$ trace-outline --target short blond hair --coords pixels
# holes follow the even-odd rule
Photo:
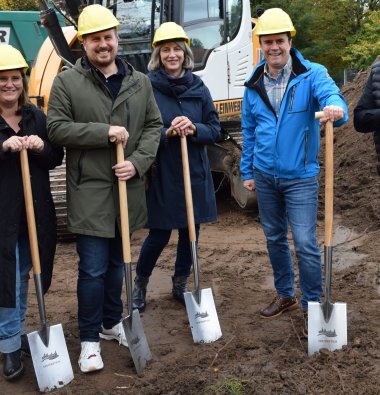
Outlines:
[[[174,42],[181,47],[184,52],[184,61],[182,67],[187,70],[193,70],[194,66],[194,56],[192,51],[190,47],[183,41],[164,41],[159,43],[153,50],[150,60],[147,67],[149,71],[154,71],[160,69],[162,66],[160,55],[160,51],[163,45],[168,42]]]

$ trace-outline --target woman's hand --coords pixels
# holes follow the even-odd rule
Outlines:
[[[167,137],[179,136],[179,137],[191,135],[194,135],[196,131],[196,126],[185,116],[179,116],[175,118],[174,118],[172,122],[170,127],[167,129],[166,134]]]
[[[28,149],[38,153],[42,152],[42,151],[44,147],[44,142],[39,136],[35,135],[29,135],[31,136],[27,136],[27,147]]]
[[[20,136],[13,136],[4,141],[2,146],[3,152],[9,152],[7,151],[14,152],[20,152],[23,148],[27,149],[28,148],[28,144],[27,142],[28,136],[18,137]]]

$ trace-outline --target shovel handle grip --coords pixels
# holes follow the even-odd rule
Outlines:
[[[30,177],[30,173],[29,166],[27,150],[23,148],[20,152],[21,169],[25,203],[27,219],[28,233],[30,246],[33,271],[34,275],[41,275],[41,269],[39,253],[38,246],[36,226],[32,192]]]
[[[188,224],[189,232],[189,236],[190,242],[196,242],[196,237],[195,226],[193,205],[191,185],[189,165],[187,143],[186,136],[180,136],[181,145],[182,163],[184,180],[185,198]]]
[[[128,205],[127,192],[126,181],[118,179],[119,199],[120,210],[121,232],[122,243],[123,257],[125,263],[130,263],[131,261],[130,241],[129,226]],[[125,160],[124,157],[124,152],[123,145],[121,142],[116,144],[116,149],[117,163],[121,163]]]

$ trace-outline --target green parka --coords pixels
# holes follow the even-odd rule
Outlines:
[[[160,113],[154,98],[150,82],[146,76],[132,68],[129,64],[124,63],[125,67],[131,71],[124,78],[119,92],[115,100],[92,68],[87,68],[79,58],[74,67],[57,75],[52,86],[48,108],[48,135],[52,143],[66,147],[66,169],[68,224],[69,231],[79,234],[110,238],[115,236],[115,220],[120,225],[120,218],[118,192],[118,183],[112,167],[116,162],[116,145],[109,142],[108,132],[110,125],[124,126],[130,134],[125,150],[125,159],[131,161],[137,170],[137,176],[127,182],[127,187],[130,231],[142,228],[147,220],[145,194],[144,175],[154,160],[159,142],[162,125]]]

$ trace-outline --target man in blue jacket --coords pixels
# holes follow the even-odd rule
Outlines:
[[[302,295],[300,300],[305,322],[303,333],[307,337],[307,315],[308,301],[319,301],[322,290],[322,275],[320,251],[316,236],[316,225],[317,219],[320,130],[319,121],[315,121],[315,112],[323,109],[324,115],[320,122],[333,121],[335,126],[339,126],[346,122],[348,111],[343,97],[324,66],[305,60],[299,52],[292,48],[292,39],[296,32],[289,15],[279,8],[273,8],[264,12],[258,21],[255,32],[259,37],[261,49],[265,58],[254,70],[247,82],[243,102],[242,124],[243,134],[243,151],[241,161],[241,170],[244,187],[250,190],[256,189],[261,223],[267,240],[267,246],[274,275],[274,283],[277,294],[271,303],[260,312],[261,318],[273,318],[298,306],[294,284],[294,269],[287,236],[289,223],[291,227],[299,269],[300,285]]]

